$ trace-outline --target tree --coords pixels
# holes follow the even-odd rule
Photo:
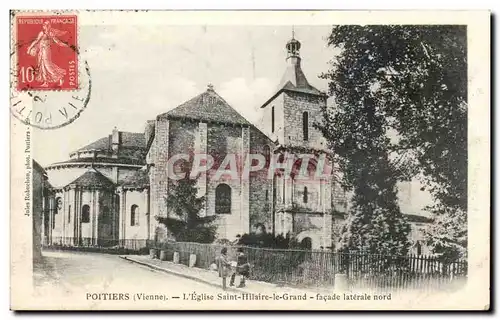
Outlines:
[[[417,177],[433,195],[434,205],[427,209],[435,215],[435,223],[427,234],[428,243],[435,252],[449,258],[466,257],[467,237],[467,79],[466,28],[462,26],[335,26],[327,40],[330,46],[339,48],[339,53],[331,63],[332,69],[321,76],[329,81],[329,91],[334,97],[340,110],[336,112],[328,108],[325,113],[327,123],[339,122],[345,109],[354,108],[364,97],[369,97],[375,106],[376,112],[384,117],[385,121],[381,123],[384,132],[396,132],[397,138],[393,138],[387,146],[398,179],[403,180]],[[345,159],[343,148],[360,147],[347,141],[329,139],[335,144],[334,149]],[[356,135],[365,122],[356,120],[352,125],[340,129],[328,126],[332,130],[346,130],[351,134]],[[348,174],[345,178],[347,185],[354,180]],[[329,138],[343,138],[334,134]]]
[[[184,178],[176,181],[165,200],[167,205],[168,211],[174,213],[176,217],[157,217],[157,220],[168,228],[177,241],[207,243],[212,243],[215,239],[217,226],[212,223],[216,220],[216,216],[200,216],[200,212],[204,209],[205,203],[205,197],[197,197],[198,190],[196,184],[196,179],[190,179],[189,171]]]
[[[353,191],[351,208],[340,238],[340,251],[359,251],[390,255],[406,255],[410,244],[407,237],[409,230],[409,226],[403,216],[397,203],[396,172],[389,159],[388,147],[390,142],[386,135],[386,119],[372,97],[369,88],[356,91],[358,95],[336,95],[337,108],[334,110],[330,108],[324,108],[325,121],[320,128],[334,150],[339,167],[343,174],[343,188]]]

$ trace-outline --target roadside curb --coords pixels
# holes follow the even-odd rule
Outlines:
[[[208,285],[222,289],[221,284],[217,284],[213,282],[194,276],[178,272],[165,268],[160,267],[152,264],[137,260],[123,255],[119,255],[120,258],[130,262],[139,264],[161,272],[173,275],[191,280]],[[227,287],[225,291],[231,291],[239,293],[248,293],[251,291],[247,291],[232,287]]]

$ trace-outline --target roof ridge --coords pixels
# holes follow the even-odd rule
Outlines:
[[[91,174],[97,175],[96,176],[96,178],[100,180],[109,185],[115,186],[113,185],[115,185],[113,181],[100,172],[100,171],[93,167],[91,167],[85,172],[81,175],[79,176],[71,182],[66,185],[67,186],[74,184],[78,184],[81,182],[78,180],[83,180],[84,178],[85,177]],[[89,184],[93,182],[92,181],[82,181]],[[83,184],[83,187],[87,185]]]
[[[234,108],[220,95],[212,89],[210,89],[201,93],[172,109],[157,116],[160,117],[171,117],[188,118],[205,121],[210,121],[224,123],[230,123],[242,125],[251,125],[253,124]],[[207,100],[211,98],[215,98],[214,102]]]

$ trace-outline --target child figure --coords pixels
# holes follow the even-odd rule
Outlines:
[[[245,280],[249,275],[249,270],[250,264],[249,266],[248,260],[245,254],[244,253],[242,248],[238,248],[237,252],[238,256],[237,257],[237,261],[236,270],[232,273],[230,281],[230,286],[234,286],[235,279],[236,275],[240,275],[240,283],[237,288],[240,288],[245,287]]]

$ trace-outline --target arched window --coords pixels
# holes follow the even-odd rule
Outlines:
[[[55,202],[56,202],[55,214],[59,214],[61,211],[62,213],[63,205],[61,197],[57,197]]]
[[[300,246],[303,248],[301,249],[310,250],[312,249],[312,239],[310,237],[306,237],[301,241]]]
[[[90,209],[89,205],[84,205],[82,206],[81,221],[83,223],[89,223],[90,221]]]
[[[215,193],[215,210],[216,214],[231,214],[231,188],[226,184],[221,184],[217,186]]]
[[[309,113],[305,112],[303,114],[303,124],[303,139],[304,141],[308,141],[309,136],[308,131],[309,127],[308,114]]]
[[[416,246],[417,250],[417,254],[418,256],[422,255],[422,246],[420,242],[421,241],[418,241]]]
[[[271,111],[271,132],[274,133],[275,129],[275,110],[274,106],[272,106]]]
[[[307,203],[308,201],[308,191],[307,187],[304,187],[303,196],[303,203]]]
[[[133,226],[138,226],[139,224],[139,207],[135,204],[131,206],[131,208],[130,213],[131,211],[130,218],[131,216],[130,225]]]

